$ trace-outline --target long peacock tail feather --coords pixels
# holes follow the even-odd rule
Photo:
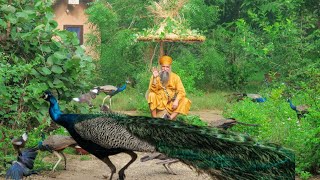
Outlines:
[[[14,162],[11,167],[7,170],[6,175],[6,179],[8,179],[19,180],[23,178],[24,173],[28,172],[27,171],[27,169],[22,165],[17,162]]]
[[[106,153],[110,154],[126,151],[141,151],[152,152],[157,151],[164,154],[170,158],[175,158],[194,168],[198,171],[207,173],[213,177],[218,177],[221,179],[294,179],[295,171],[295,164],[294,155],[291,151],[280,146],[258,142],[248,136],[234,133],[213,128],[193,126],[182,122],[174,121],[168,121],[163,119],[140,116],[131,116],[112,113],[104,114],[85,115],[79,114],[62,114],[55,98],[50,93],[46,93],[44,97],[50,102],[49,112],[52,120],[65,127],[77,142],[83,147],[91,153],[99,157]]]
[[[146,141],[155,146],[157,151],[167,155],[168,157],[177,159],[201,172],[204,172],[222,179],[294,179],[295,171],[295,158],[293,152],[280,146],[274,144],[260,143],[248,136],[218,129],[205,127],[198,127],[175,121],[175,122],[161,119],[138,116],[126,116],[113,114],[106,115],[114,119],[120,124],[124,125],[133,134],[139,138]]]

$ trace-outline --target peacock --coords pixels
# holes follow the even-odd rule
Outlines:
[[[249,94],[245,93],[242,95],[245,97],[251,98],[250,99],[254,102],[262,103],[266,101],[267,99],[259,94],[253,94],[247,93]]]
[[[98,94],[98,90],[96,89],[92,89],[94,90],[91,90],[87,93],[83,94],[76,98],[73,98],[74,101],[81,103],[86,103],[90,106],[88,107],[93,107],[93,105],[91,101],[93,99],[95,99],[97,94]]]
[[[21,155],[21,151],[20,149],[25,147],[26,142],[28,138],[28,134],[26,132],[24,133],[19,137],[17,138],[13,138],[12,137],[11,142],[14,148],[18,153],[20,155]]]
[[[240,101],[244,99],[245,97],[249,97],[247,98],[251,99],[252,102],[262,103],[267,101],[267,98],[264,97],[259,94],[245,93],[235,93],[231,94],[231,96],[233,98],[229,98],[228,102],[229,101],[230,102],[235,99],[232,99],[236,97],[236,101]]]
[[[103,100],[101,107],[101,111],[103,109],[110,109],[111,107],[111,101],[112,97],[120,92],[124,91],[126,88],[128,83],[129,85],[130,81],[127,80],[125,84],[123,86],[119,87],[118,87],[111,85],[99,86],[95,87],[96,91],[97,89],[99,93],[102,92],[103,92],[107,95],[106,96]],[[109,106],[107,107],[103,107],[105,106],[104,103],[107,98],[109,98]]]
[[[222,128],[222,129],[226,130],[237,124],[248,126],[260,126],[257,124],[252,124],[244,123],[239,121],[234,118],[224,118],[226,119],[222,119],[214,121],[213,122],[209,124],[209,126],[218,128]]]
[[[13,161],[13,162],[10,168],[7,170],[6,175],[6,179],[10,179],[19,180],[24,178],[22,177],[26,177],[36,173],[37,172],[33,170],[34,164],[34,162],[38,153],[37,152],[37,148],[28,148],[21,151],[21,154],[18,155],[17,160],[18,161]]]
[[[305,113],[306,115],[309,111],[308,112],[309,106],[307,105],[299,105],[295,106],[292,102],[291,99],[287,99],[287,102],[289,102],[290,108],[296,112],[297,116],[297,117],[299,120],[305,116]]]
[[[63,156],[64,162],[64,168],[66,171],[66,158],[64,154],[63,155],[63,150],[68,147],[75,147],[77,144],[75,140],[70,136],[58,135],[54,135],[48,136],[45,140],[44,134],[42,134],[42,141],[39,142],[38,145],[39,150],[44,151],[48,151],[52,153],[59,158],[58,159],[52,170],[53,173],[57,166],[59,164]]]
[[[177,121],[168,121],[161,118],[154,118],[143,116],[133,116],[116,113],[92,114],[64,114],[61,112],[57,101],[50,91],[46,91],[42,97],[50,103],[49,112],[51,119],[56,123],[66,128],[70,134],[81,147],[107,164],[111,170],[110,180],[111,180],[116,170],[114,164],[110,161],[109,156],[121,153],[126,153],[130,155],[131,159],[118,173],[120,180],[124,180],[125,176],[124,172],[137,158],[137,154],[133,151],[146,152],[158,152],[163,154],[170,158],[177,159],[200,172],[206,173],[213,177],[217,177],[221,179],[294,179],[295,175],[295,158],[293,152],[280,146],[269,143],[264,144],[256,141],[249,136],[234,133],[215,128],[203,127],[196,126]]]

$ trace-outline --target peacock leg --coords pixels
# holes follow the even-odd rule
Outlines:
[[[170,170],[170,174],[176,175],[176,173],[172,170],[170,166],[171,166],[172,163],[170,163],[166,166],[168,167],[166,168]]]
[[[111,96],[109,95],[108,95],[103,99],[102,105],[103,107],[105,100],[109,97]]]
[[[164,164],[162,164],[165,168],[170,175],[171,173],[171,172],[169,168]]]
[[[119,174],[119,180],[124,180],[125,176],[124,170],[125,171],[137,158],[137,154],[132,151],[127,151],[123,153],[126,153],[131,156],[131,160],[121,169],[120,170],[118,174]]]
[[[109,102],[109,106],[111,109],[111,100],[112,98],[110,96]]]
[[[52,170],[53,173],[55,169],[62,159],[61,155],[56,151],[53,151],[53,154],[56,155],[59,159],[55,165]]]
[[[66,165],[67,161],[66,163],[66,158],[63,152],[62,151],[58,152],[63,156],[65,164],[64,169],[65,171],[66,169]]]
[[[116,169],[115,165],[111,162],[108,156],[102,159],[101,160],[107,164],[111,171],[111,174],[109,180],[112,180],[113,175],[116,171]]]

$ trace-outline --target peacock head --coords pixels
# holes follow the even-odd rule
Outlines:
[[[25,133],[23,133],[22,137],[23,141],[27,141],[28,137],[28,135],[26,131]]]
[[[50,97],[53,96],[51,92],[48,90],[46,90],[41,97],[42,98],[45,100],[49,101]]]
[[[95,87],[91,90],[89,91],[92,92],[96,92],[96,93],[98,96],[101,90],[102,89],[98,86],[96,87]]]
[[[93,88],[95,89],[93,89],[89,91],[95,94],[98,94],[99,93],[99,89],[97,88]]]

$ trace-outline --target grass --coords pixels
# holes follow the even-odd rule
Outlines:
[[[81,161],[87,161],[93,159],[88,155],[81,155],[80,160]]]
[[[147,102],[145,98],[145,91],[140,91],[136,89],[130,88],[112,97],[112,110],[117,111],[139,111],[142,113],[149,113],[148,106]],[[227,98],[228,92],[216,91],[218,92],[207,93],[199,95],[195,94],[187,94],[187,96],[192,102],[191,111],[206,110],[212,110],[216,109],[219,110],[223,110],[227,103]],[[106,94],[102,93],[97,96],[97,98],[93,100],[93,103],[96,108],[100,107],[105,96]],[[109,105],[109,98],[105,100],[105,104]]]
[[[147,102],[144,96],[145,96],[145,92],[139,92],[138,90],[131,88],[127,88],[125,91],[121,92],[114,96],[112,98],[111,106],[112,110],[117,111],[135,111],[141,109],[144,105],[145,104],[146,109],[147,107]],[[107,96],[103,93],[100,93],[94,101],[93,99],[93,103],[95,107],[100,107],[105,96]],[[105,101],[105,105],[109,105],[109,99],[108,97]]]
[[[206,110],[223,110],[227,103],[227,101],[228,93],[226,92],[216,91],[218,92],[207,93],[200,95],[191,94],[187,97],[192,101],[191,111]]]

